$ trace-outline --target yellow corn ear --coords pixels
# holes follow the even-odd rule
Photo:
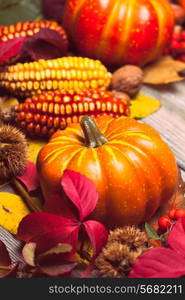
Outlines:
[[[100,61],[87,58],[77,57],[63,57],[58,59],[46,60],[41,59],[37,61],[28,63],[20,63],[7,67],[6,72],[0,72],[0,86],[10,92],[11,94],[25,97],[39,94],[44,91],[65,90],[72,89],[76,90],[77,89],[105,89],[109,86],[111,78],[111,73],[109,73],[104,65]]]

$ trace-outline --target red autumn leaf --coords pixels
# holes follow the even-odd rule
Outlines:
[[[7,63],[13,59],[14,63],[20,61],[24,60],[31,61],[29,60],[48,59],[57,58],[66,55],[68,50],[68,40],[66,39],[66,35],[62,35],[53,29],[47,28],[42,28],[36,33],[30,37],[24,37],[14,38],[0,43],[0,62]]]
[[[167,236],[168,248],[157,247],[149,250],[138,258],[131,271],[129,277],[133,277],[133,278],[137,277],[150,278],[172,278],[185,276],[185,217],[179,219],[173,227],[171,231]]]
[[[83,226],[92,244],[94,251],[93,261],[107,241],[108,232],[104,225],[96,221],[92,220],[83,221],[93,210],[95,207],[98,199],[98,195],[94,184],[87,178],[85,176],[73,171],[66,170],[63,175],[61,182],[61,195],[54,195],[47,201],[46,209],[47,207],[47,212],[33,213],[29,214],[20,222],[18,230],[17,237],[27,243],[36,243],[36,248],[34,249],[36,257],[41,256],[50,249],[61,243],[65,243],[72,246],[72,251],[66,255],[61,254],[63,259],[59,259],[59,266],[61,263],[61,271],[63,267],[63,263],[67,263],[76,250],[80,229]],[[50,259],[45,257],[47,268],[50,264],[52,271],[44,269],[46,273],[53,272],[58,272],[55,268],[54,260],[50,263],[51,255]],[[60,256],[54,255],[53,257],[57,260]],[[79,214],[75,214],[73,210],[77,210]],[[33,253],[31,253],[31,259],[33,263]],[[67,269],[71,267],[66,265]],[[90,269],[91,269],[93,264],[91,264]]]
[[[74,221],[76,220],[78,215],[76,210],[73,204],[69,202],[69,200],[65,194],[63,192],[61,188],[60,194],[53,194],[50,198],[45,201],[43,209],[46,212],[59,215],[63,215],[67,218],[73,219]]]
[[[79,215],[79,220],[82,221],[94,210],[98,200],[98,194],[95,186],[93,182],[85,176],[79,173],[75,172],[71,170],[65,170],[63,175],[62,177],[61,184],[65,193],[72,202],[76,207],[78,211]]]
[[[47,254],[47,252],[39,256],[37,256],[37,261],[39,268],[42,272],[42,273],[46,274],[50,276],[59,276],[64,275],[71,272],[76,266],[78,263],[76,260],[76,255],[75,257],[74,253],[70,252],[70,250],[66,250],[66,253],[55,253]],[[57,248],[57,247],[58,246],[54,247]]]
[[[49,231],[43,234],[39,237],[35,239],[37,246],[36,251],[36,255],[39,255],[44,252],[49,250],[49,249],[54,247],[59,243],[66,243],[71,245],[72,247],[72,252],[76,251],[76,247],[78,239],[79,230],[79,226],[73,224],[68,226],[67,227],[64,223],[59,226],[59,227],[51,229],[51,231]]]
[[[24,56],[29,57],[33,60],[44,59],[49,59],[61,57],[66,55],[68,48],[68,43],[67,39],[63,38],[58,32],[49,28],[41,28],[40,31],[31,37],[27,38],[24,45],[22,49],[22,53],[24,53]]]
[[[35,212],[29,214],[25,217],[22,220],[19,225],[17,234],[17,238],[25,242],[30,242],[38,240],[42,235],[52,231],[61,227],[62,231],[64,231],[64,227],[66,230],[66,227],[72,226],[72,223],[70,219],[67,219],[57,215],[41,212]],[[68,234],[64,232],[64,234],[66,234],[67,235]]]
[[[65,263],[62,260],[60,264],[59,262],[59,258],[57,256],[57,260],[54,264],[54,262],[52,262],[49,264],[44,265],[40,266],[40,270],[45,274],[53,277],[58,276],[65,275],[69,273],[75,268],[78,263],[77,262]]]
[[[150,250],[145,253],[138,258],[131,271],[128,277],[131,278],[172,278],[181,277],[185,275],[185,258],[180,256],[174,251],[168,248],[157,247]]]
[[[89,220],[85,222],[83,222],[83,226],[84,226],[88,236],[92,244],[94,252],[94,256],[97,256],[100,252],[105,244],[106,244],[108,235],[108,231],[106,227],[102,224],[99,222],[93,220]]]
[[[176,251],[178,253],[183,257],[185,258],[185,217],[181,218],[180,218],[173,227],[172,231],[168,234],[167,239],[168,243],[172,249]]]
[[[19,52],[20,52],[25,40],[25,38],[23,37],[17,37],[19,38],[12,39],[5,42],[0,42],[0,62],[6,63],[10,58],[15,57],[16,57]]]
[[[16,275],[17,268],[18,264],[17,263],[13,265],[10,258],[8,251],[5,245],[1,240],[0,243],[0,278],[13,277],[17,276]]]
[[[97,256],[101,251],[104,245],[106,244],[108,236],[108,231],[106,227],[102,224],[94,220],[87,220],[89,221],[83,222],[83,226],[85,227],[85,230],[90,240],[93,247],[94,254],[91,261],[86,270],[82,273],[80,277],[82,278],[89,277],[91,272],[93,271],[94,267],[95,260]]]
[[[25,170],[23,175],[19,176],[17,176],[17,180],[18,178],[26,187],[29,192],[32,191],[36,190],[39,186],[39,179],[36,167],[34,163],[32,162],[28,162]]]
[[[77,264],[76,260],[75,262],[75,257],[71,252],[72,247],[68,244],[63,244],[61,243],[45,252],[40,255],[36,255],[36,247],[39,246],[35,243],[31,242],[32,243],[28,243],[23,247],[22,254],[25,261],[28,265],[34,267],[37,272],[45,274],[49,276],[59,276],[63,275],[72,271]]]

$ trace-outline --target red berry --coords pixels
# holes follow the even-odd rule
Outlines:
[[[177,209],[173,208],[169,210],[168,213],[169,218],[173,220],[174,218],[174,217],[176,210]]]
[[[174,216],[175,219],[178,219],[182,217],[185,217],[185,210],[183,209],[176,209]]]
[[[170,227],[171,223],[171,221],[169,217],[170,216],[163,216],[158,219],[158,224],[161,230],[165,230]]]

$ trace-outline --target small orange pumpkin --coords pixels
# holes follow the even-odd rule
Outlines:
[[[91,217],[102,222],[111,228],[128,224],[138,224],[149,219],[164,202],[168,201],[175,191],[177,184],[178,174],[176,162],[173,153],[157,132],[149,126],[127,117],[122,117],[115,119],[108,116],[104,116],[97,119],[96,122],[90,117],[86,116],[81,119],[81,124],[72,124],[62,131],[57,131],[51,138],[48,144],[42,148],[39,154],[37,163],[40,176],[42,190],[46,201],[50,195],[60,190],[60,182],[64,169],[70,169],[82,173],[92,180],[95,184],[99,193],[99,200],[95,209]]]

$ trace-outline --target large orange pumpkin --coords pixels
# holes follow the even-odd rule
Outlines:
[[[126,63],[143,65],[152,61],[159,57],[163,52],[170,40],[174,23],[174,14],[172,9],[167,0],[90,0],[67,0],[66,3],[63,18],[63,24],[69,36],[75,45],[80,54],[90,57],[99,59],[107,65],[120,66]]]
[[[92,216],[93,219],[99,220],[110,227],[121,226],[125,224],[138,224],[150,218],[160,206],[171,197],[175,190],[177,185],[177,167],[173,153],[156,131],[149,126],[127,117],[122,117],[115,119],[108,116],[104,116],[97,119],[96,124],[92,118],[86,116],[81,119],[81,124],[73,124],[69,126],[65,130],[56,132],[51,138],[48,144],[42,148],[39,154],[37,164],[40,177],[42,190],[46,201],[51,194],[60,191],[60,182],[64,169],[70,169],[82,173],[92,180],[95,184],[99,193],[99,200]]]

